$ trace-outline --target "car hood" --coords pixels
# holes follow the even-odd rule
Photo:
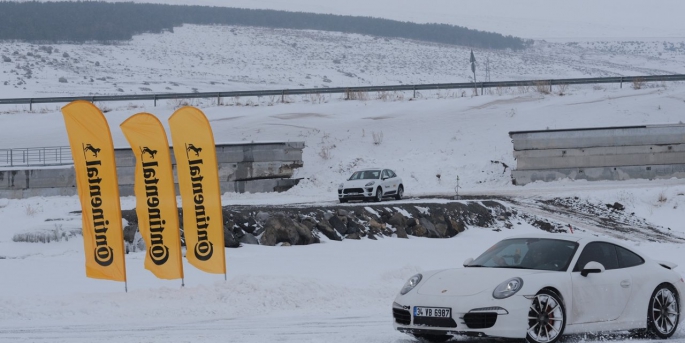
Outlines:
[[[485,291],[492,292],[497,285],[513,277],[523,277],[527,275],[539,273],[544,273],[547,271],[520,269],[498,268],[474,267],[464,268],[448,269],[440,271],[432,275],[420,283],[417,293],[424,295],[461,296],[473,295]]]
[[[365,187],[366,184],[372,181],[376,181],[378,180],[364,179],[362,180],[348,180],[343,183],[345,188],[361,188]],[[378,182],[375,183],[378,184]]]

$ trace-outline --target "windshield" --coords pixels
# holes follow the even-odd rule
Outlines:
[[[350,180],[372,179],[377,179],[380,177],[381,171],[379,170],[368,170],[366,171],[358,171],[354,173],[353,174],[349,179]]]
[[[497,243],[476,259],[470,263],[467,267],[478,267],[511,268],[558,271],[566,271],[578,247],[578,243],[569,241],[553,239],[521,238],[523,239],[509,239],[501,241]]]

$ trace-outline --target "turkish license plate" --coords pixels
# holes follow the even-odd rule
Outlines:
[[[424,307],[414,307],[414,317],[432,317],[447,318],[451,317],[451,308]]]

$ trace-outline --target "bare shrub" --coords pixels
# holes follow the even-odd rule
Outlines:
[[[320,93],[311,93],[313,94],[308,94],[309,101],[313,104],[320,104],[326,102],[326,96]]]
[[[322,159],[327,160],[329,160],[331,157],[331,147],[329,146],[322,146],[320,152],[319,150],[319,155]]]
[[[126,107],[127,110],[131,110],[139,108],[143,107],[142,106],[132,103],[128,103]]]
[[[180,99],[172,99],[168,100],[168,104],[174,109],[177,109],[186,106],[190,106],[191,104],[192,103],[188,100],[190,99],[184,99],[178,98]]]
[[[374,146],[375,145],[379,145],[382,143],[383,139],[383,133],[382,131],[378,132],[373,131],[372,133]]]
[[[37,207],[34,207],[30,204],[29,204],[25,206],[25,212],[27,216],[33,216],[39,212],[43,212],[41,211],[43,210]]]
[[[97,108],[99,108],[103,113],[107,113],[112,111],[113,109],[105,104],[106,103],[102,103],[99,102],[94,104]]]
[[[557,95],[562,96],[566,95],[569,85],[567,84],[558,84],[560,85],[556,85],[557,92]]]
[[[378,100],[387,101],[390,97],[390,93],[385,91],[379,91],[381,92],[377,92],[377,98]]]
[[[528,93],[530,91],[530,87],[525,85],[520,85],[522,86],[517,86],[518,93],[523,94]]]
[[[594,85],[593,88],[593,90],[597,91],[601,90],[605,90],[606,89],[599,85]]]
[[[500,86],[498,86],[495,88],[495,92],[498,96],[502,96],[504,92],[504,88]]]
[[[665,196],[664,192],[662,192],[659,194],[658,201],[660,203],[664,203],[669,199]]]
[[[40,243],[46,243],[63,241],[67,241],[71,238],[82,234],[81,229],[74,229],[67,231],[63,229],[61,224],[55,224],[55,228],[47,231],[29,233],[15,234],[12,239],[15,242]]]
[[[538,93],[545,94],[550,94],[551,85],[549,81],[540,80],[535,82],[535,89]]]
[[[360,100],[364,101],[368,100],[368,94],[365,92],[357,91],[353,91],[348,89],[345,93],[345,99],[348,100]]]
[[[642,78],[635,78],[633,81],[632,85],[633,89],[639,90],[639,89],[643,88],[645,84],[645,80]]]

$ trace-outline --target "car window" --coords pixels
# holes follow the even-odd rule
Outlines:
[[[568,268],[578,246],[576,242],[554,239],[524,238],[520,239],[507,239],[497,243],[467,266],[474,267],[512,268],[523,269],[547,270],[556,271],[566,271]]]
[[[582,270],[588,262],[594,261],[603,265],[606,271],[607,270],[617,269],[619,265],[615,245],[602,242],[593,242],[586,245],[578,259],[573,271],[578,272]]]
[[[383,170],[382,175],[383,178],[389,178],[388,170]]]
[[[391,170],[388,170],[389,177],[393,178],[398,176]]]
[[[368,171],[358,171],[352,174],[352,176],[348,179],[351,180],[372,179],[378,179],[380,175],[380,170],[372,170]]]
[[[635,266],[643,264],[645,261],[638,255],[622,247],[616,246],[616,249],[618,254],[619,264],[620,268],[626,268]]]

